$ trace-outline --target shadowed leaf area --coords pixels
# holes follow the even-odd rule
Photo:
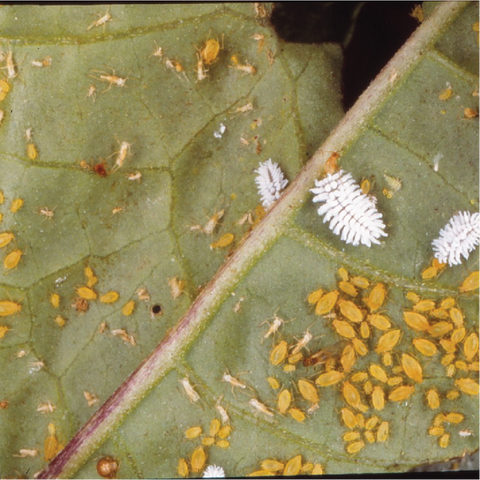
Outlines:
[[[216,272],[264,215],[254,181],[259,162],[272,158],[291,181],[343,116],[340,88],[343,51],[338,44],[303,45],[280,41],[268,20],[271,4],[198,5],[3,6],[0,10],[0,48],[2,52],[0,148],[1,233],[13,232],[14,238],[1,249],[0,308],[0,361],[3,379],[0,400],[2,477],[31,477],[46,466],[173,327]],[[309,197],[273,243],[237,282],[225,301],[212,307],[212,319],[191,338],[187,352],[75,474],[78,478],[200,477],[207,465],[221,465],[228,476],[242,477],[254,472],[292,475],[405,471],[419,464],[447,459],[478,448],[478,397],[467,382],[478,382],[478,353],[472,353],[467,340],[478,331],[478,291],[460,293],[459,286],[478,266],[478,250],[458,267],[434,266],[431,242],[456,210],[478,211],[478,118],[466,116],[465,109],[478,110],[478,4],[468,4],[427,48],[356,139],[343,149],[338,163],[375,196],[389,236],[371,248],[346,245],[324,225]],[[405,311],[423,314],[430,329],[417,330],[405,322]],[[413,345],[416,338],[431,341],[436,351],[429,357]],[[336,290],[335,303],[325,312],[323,297]],[[433,409],[427,391],[438,391],[440,405]],[[430,279],[421,276],[432,264],[437,270]],[[397,330],[396,342],[380,338]],[[355,338],[346,338],[343,325],[349,325]],[[443,429],[439,435],[428,435],[432,426]],[[434,4],[424,14],[433,15]]]

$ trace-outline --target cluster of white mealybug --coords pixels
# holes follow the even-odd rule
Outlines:
[[[387,235],[381,213],[377,210],[375,197],[364,194],[351,175],[343,170],[333,173],[329,173],[321,180],[315,180],[316,188],[309,190],[314,194],[313,203],[322,202],[317,212],[320,216],[324,215],[323,223],[330,221],[329,228],[344,241],[355,246],[361,244],[371,247],[372,244],[380,244],[379,238]],[[440,230],[440,236],[432,242],[435,257],[442,263],[447,263],[451,266],[461,264],[462,256],[467,260],[470,253],[480,242],[480,213],[471,213],[466,211],[455,214],[444,228]],[[288,183],[278,165],[270,159],[263,163],[260,163],[255,181],[257,185],[263,206],[268,209],[279,199]]]
[[[288,182],[278,164],[269,159],[265,162],[259,164],[259,168],[254,171],[258,174],[255,180],[262,203],[263,207],[267,209],[273,205],[279,198],[288,184]]]
[[[465,211],[456,213],[439,233],[440,236],[432,242],[433,249],[435,253],[435,257],[442,263],[447,263],[451,266],[460,264],[462,261],[461,257],[468,259],[470,253],[480,243],[480,214]]]
[[[309,190],[315,194],[313,202],[320,202],[324,203],[317,209],[320,216],[325,215],[323,223],[330,221],[329,228],[337,235],[341,235],[341,239],[347,243],[355,246],[361,244],[370,247],[372,243],[379,244],[379,238],[388,234],[384,232],[385,226],[382,220],[382,214],[376,209],[376,201],[373,197],[365,195],[349,173],[341,170],[333,174],[329,174],[321,180],[315,180],[316,188]]]

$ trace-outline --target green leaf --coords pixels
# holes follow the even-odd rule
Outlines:
[[[463,108],[478,108],[478,98],[471,95],[478,85],[477,38],[472,28],[478,16],[478,5],[453,2],[436,9],[342,120],[339,90],[341,54],[337,45],[303,46],[283,43],[250,4],[161,6],[113,5],[108,11],[112,18],[104,27],[86,28],[107,12],[100,7],[3,7],[0,11],[3,51],[12,50],[19,74],[2,106],[7,114],[0,129],[4,230],[15,232],[16,244],[7,246],[3,255],[19,247],[25,253],[16,269],[3,275],[0,300],[16,300],[23,310],[1,323],[12,328],[1,341],[0,360],[8,380],[1,397],[6,400],[1,447],[7,476],[44,469],[44,444],[51,422],[62,445],[74,437],[41,476],[94,478],[98,459],[108,455],[119,460],[118,477],[177,477],[177,461],[189,458],[202,439],[185,440],[185,430],[199,424],[207,435],[219,397],[231,418],[230,447],[207,446],[208,464],[223,465],[228,476],[242,476],[259,469],[261,460],[274,457],[283,462],[301,453],[304,462],[321,463],[327,473],[404,471],[420,463],[450,458],[478,448],[478,398],[462,394],[456,401],[444,398],[456,378],[477,375],[459,370],[449,379],[438,355],[429,359],[415,352],[410,341],[419,335],[406,327],[401,313],[412,305],[404,296],[410,289],[434,301],[453,295],[464,314],[468,333],[478,329],[477,295],[458,295],[458,284],[478,265],[478,251],[462,266],[448,268],[435,280],[423,281],[420,275],[432,259],[431,242],[455,211],[478,209],[478,120],[463,118]],[[292,374],[268,362],[272,347],[282,339],[293,345],[308,329],[314,337],[308,345],[311,352],[339,342],[329,319],[315,316],[305,299],[312,290],[337,288],[339,266],[387,285],[389,295],[383,312],[404,332],[393,356],[397,366],[403,352],[418,355],[425,378],[408,402],[388,404],[377,416],[391,423],[387,442],[369,444],[356,455],[346,453],[339,410],[345,406],[338,386],[321,388],[319,408],[300,424],[289,416],[254,413],[247,402],[254,397],[275,411],[277,394],[265,380],[273,375],[293,394],[295,406],[305,411],[310,405],[297,391],[299,378],[315,379],[323,367],[306,369],[300,363]],[[369,177],[389,234],[380,247],[351,247],[339,241],[318,218],[308,192],[332,152],[341,152],[340,165],[358,180]],[[238,224],[239,219],[258,205],[253,169],[269,157],[280,164],[293,185],[259,225]],[[444,450],[427,431],[436,413],[426,407],[424,392],[433,386],[442,393],[441,411],[459,411],[467,417],[461,424],[446,424],[451,444]],[[99,281],[93,288],[101,295],[112,290],[120,293],[120,300],[110,305],[93,299],[83,316],[71,308],[78,287],[86,284],[85,265],[92,268]],[[223,47],[204,80],[195,82],[196,51],[210,38],[218,38]],[[80,161],[105,159],[111,169],[120,148],[116,140],[133,144],[123,166],[105,177],[80,167]],[[380,333],[366,341],[371,352],[356,362],[355,370],[382,361],[373,350]],[[223,208],[226,212],[212,235],[194,229]],[[387,186],[384,173],[402,179],[402,188],[389,199],[381,193]],[[274,337],[263,337],[275,312],[287,321]],[[195,403],[188,399],[179,381],[187,376],[202,399]],[[232,55],[257,67],[256,75],[243,75],[231,61]],[[167,281],[175,276],[185,281],[184,293],[174,300]],[[25,130],[31,127],[39,158],[28,159]],[[235,241],[228,249],[209,249],[224,233],[234,233]],[[226,370],[250,387],[233,389],[221,379]],[[124,88],[102,82],[100,74],[127,78]],[[26,448],[38,449],[39,456],[22,458],[11,456]],[[121,308],[132,298],[137,305],[131,317],[122,315]],[[31,60],[52,56],[50,67],[31,67]],[[24,198],[25,205],[14,215],[9,210],[13,198]],[[37,413],[38,404],[50,402],[57,407],[53,413]],[[438,98],[449,81],[454,95],[444,102]],[[143,286],[151,293],[149,301],[140,301],[136,292]],[[166,58],[182,63],[183,71],[167,69]],[[89,408],[83,391],[95,394],[100,400]],[[62,297],[57,310],[47,299],[54,291]],[[44,206],[55,212],[51,221],[37,212]],[[253,111],[238,115],[236,109],[252,102]],[[141,181],[127,180],[126,173],[142,172]],[[337,124],[337,128],[307,164],[308,159]],[[153,305],[161,305],[163,316],[151,315]],[[459,437],[458,430],[471,428],[473,436]],[[163,59],[151,55],[159,45],[164,49]],[[53,321],[58,314],[67,319],[63,328]],[[437,173],[433,169],[433,157],[442,155]],[[97,86],[97,97],[86,97],[91,85]],[[221,138],[214,137],[222,122],[227,127]],[[264,34],[263,50],[252,35]],[[138,370],[116,389],[141,364]]]

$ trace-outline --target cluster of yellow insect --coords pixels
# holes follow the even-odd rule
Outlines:
[[[346,451],[351,454],[357,453],[365,447],[366,443],[384,442],[388,440],[390,426],[388,422],[375,415],[366,418],[362,412],[356,413],[347,407],[341,409],[341,418],[342,422],[350,431],[346,432],[342,437],[343,441],[347,443],[346,447]]]
[[[25,252],[17,248],[10,251],[4,258],[3,265],[6,272],[15,270]],[[7,247],[11,242],[15,243],[15,234],[9,231],[0,232],[0,249]],[[12,200],[10,207],[10,213],[15,214],[24,206],[24,200],[20,198],[16,198]],[[0,191],[0,206],[2,206],[5,202],[4,192]],[[3,214],[0,212],[0,223],[3,219]]]
[[[317,463],[307,462],[304,463],[301,455],[298,455],[286,461],[281,461],[274,459],[265,459],[260,462],[260,469],[253,472],[247,475],[249,477],[280,476],[293,476],[305,474],[310,475],[322,475],[325,473],[324,468],[321,464]]]
[[[433,258],[430,266],[423,270],[421,276],[422,274],[422,279],[427,280],[432,279],[436,277],[444,270],[447,265],[448,264],[442,263],[440,263],[437,258]]]
[[[222,415],[222,421],[216,418],[211,421],[209,427],[208,432],[203,430],[202,426],[194,426],[187,429],[184,434],[185,440],[200,440],[201,444],[194,449],[188,460],[184,458],[179,459],[177,467],[177,472],[181,477],[186,477],[191,473],[198,473],[203,471],[208,457],[208,448],[214,446],[222,449],[226,449],[230,447],[229,439],[233,429],[229,422],[225,422]]]
[[[444,413],[440,413],[435,416],[432,424],[428,429],[428,433],[430,436],[439,437],[438,443],[441,448],[447,448],[450,442],[451,434],[445,431],[445,424],[458,424],[462,422],[465,418],[463,414],[456,412],[446,412]]]

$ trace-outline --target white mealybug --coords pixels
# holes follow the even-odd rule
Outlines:
[[[209,465],[205,470],[203,473],[203,478],[225,478],[225,472],[223,468],[219,466],[215,465]]]
[[[462,263],[461,256],[468,260],[469,254],[480,243],[480,213],[471,213],[467,211],[462,212],[457,212],[439,232],[439,237],[432,242],[435,257],[442,263],[448,263],[450,266]]]
[[[284,178],[284,174],[278,165],[270,159],[265,162],[259,164],[259,168],[254,171],[258,174],[255,179],[263,207],[268,208],[277,201],[288,184],[288,180]]]
[[[309,190],[315,194],[312,202],[321,202],[325,203],[317,210],[320,216],[325,214],[323,222],[330,221],[329,228],[337,235],[341,235],[341,239],[348,244],[359,245],[360,243],[370,247],[372,243],[379,244],[379,237],[388,235],[384,232],[385,226],[382,220],[382,215],[376,208],[376,199],[363,193],[350,174],[341,170],[336,173],[327,175],[323,180],[315,180],[316,188]]]

